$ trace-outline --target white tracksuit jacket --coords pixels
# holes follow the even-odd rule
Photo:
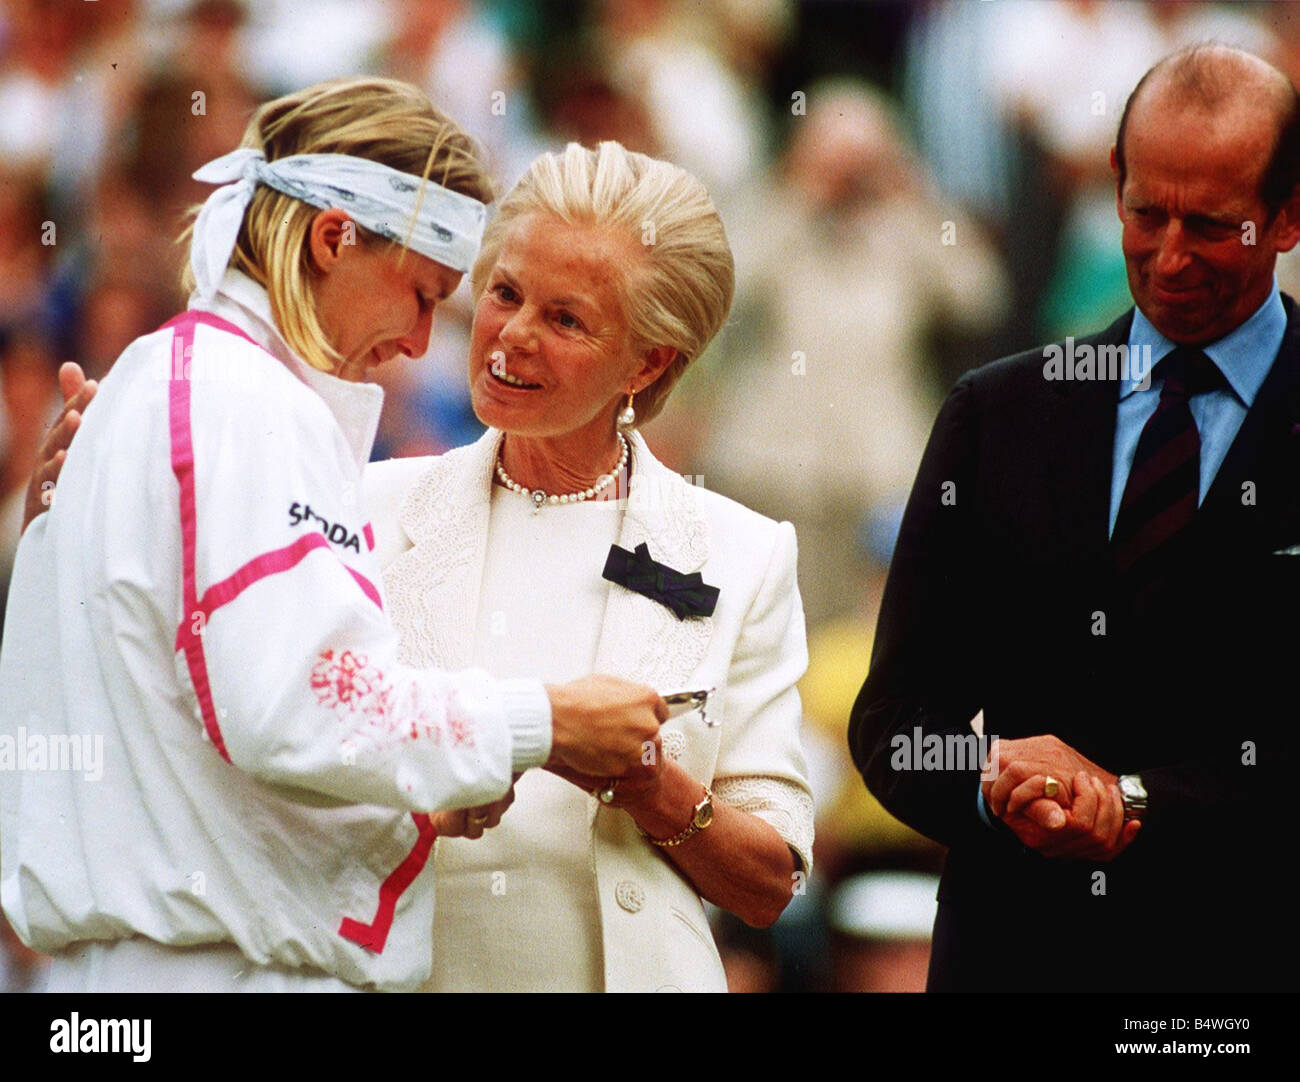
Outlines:
[[[294,357],[274,328],[263,289],[230,271],[209,313],[190,312],[129,346],[104,381],[64,465],[53,508],[28,529],[17,554],[0,659],[0,901],[24,943],[52,953],[79,941],[143,936],[170,946],[233,942],[254,962],[318,969],[357,986],[394,990],[418,986],[430,971],[433,831],[424,811],[490,802],[506,793],[512,773],[544,762],[550,751],[550,707],[540,683],[410,669],[397,661],[398,640],[385,615],[360,484],[382,404],[382,390],[322,375]]]

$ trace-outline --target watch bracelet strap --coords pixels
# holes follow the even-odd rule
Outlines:
[[[656,839],[643,830],[641,832],[645,840],[658,847],[663,848],[676,847],[700,832],[703,828],[696,825],[695,819],[699,805],[697,804],[693,809],[691,819],[686,828],[677,834],[667,839]],[[709,786],[704,785],[705,794],[704,799],[699,803],[711,802],[714,796]]]
[[[1146,816],[1149,809],[1149,794],[1139,775],[1122,775],[1121,780],[1131,777],[1141,791],[1141,796],[1128,793],[1123,785],[1119,785],[1123,810],[1123,819],[1125,823],[1132,820],[1143,820]]]

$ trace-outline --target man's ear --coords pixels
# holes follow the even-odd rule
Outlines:
[[[328,274],[344,255],[343,248],[356,246],[356,227],[351,217],[342,208],[331,208],[315,214],[309,229],[308,239],[309,251],[314,268]]]
[[[1279,210],[1273,225],[1274,235],[1274,246],[1277,252],[1289,252],[1300,242],[1300,188],[1297,188]]]
[[[1116,145],[1111,145],[1109,158],[1110,166],[1115,181],[1117,213],[1121,220],[1123,220],[1122,187],[1120,176]]]
[[[676,348],[667,346],[659,346],[647,350],[643,355],[643,364],[636,376],[636,381],[641,391],[653,384],[679,356],[679,352]]]

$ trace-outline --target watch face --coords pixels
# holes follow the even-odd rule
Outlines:
[[[713,808],[711,802],[705,802],[702,807],[698,808],[694,817],[694,823],[698,829],[702,829],[706,828],[711,824],[713,817]]]
[[[1126,775],[1119,778],[1119,787],[1123,795],[1130,798],[1145,799],[1147,795],[1144,787],[1138,778]]]

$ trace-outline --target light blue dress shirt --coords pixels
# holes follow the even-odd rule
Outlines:
[[[1201,440],[1199,505],[1204,499],[1280,349],[1286,328],[1286,315],[1275,280],[1270,295],[1253,315],[1229,334],[1202,349],[1225,376],[1228,386],[1191,397],[1189,406]],[[1128,342],[1130,359],[1144,356],[1137,350],[1149,346],[1153,367],[1150,388],[1138,390],[1143,374],[1137,363],[1131,363],[1129,377],[1121,386],[1113,451],[1113,465],[1108,536],[1114,528],[1142,429],[1156,410],[1164,380],[1159,362],[1176,347],[1138,309],[1134,315]]]

